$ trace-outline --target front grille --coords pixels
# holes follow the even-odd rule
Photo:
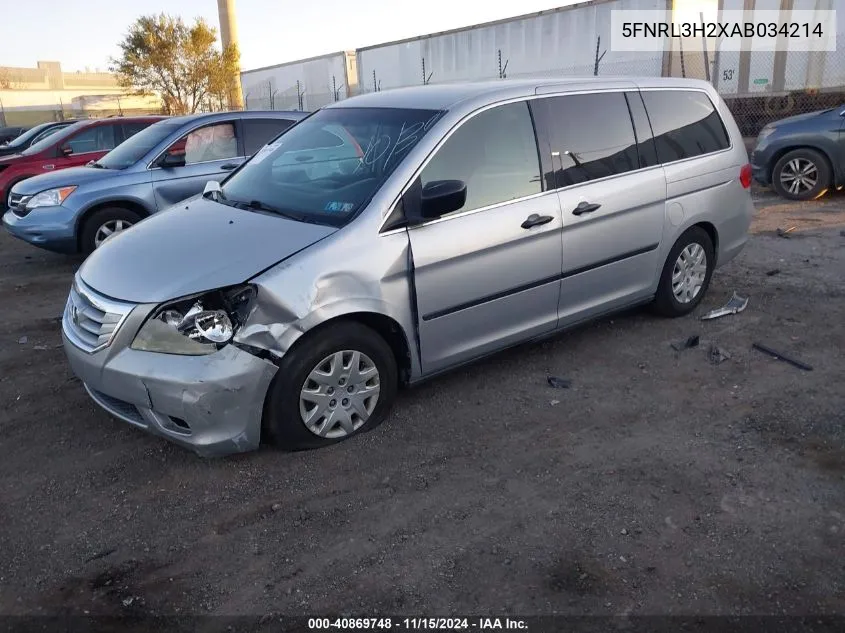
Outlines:
[[[8,206],[14,214],[20,217],[25,217],[30,212],[26,207],[27,202],[31,199],[31,196],[25,196],[22,194],[10,193],[8,200]]]
[[[112,300],[101,296],[77,279],[72,286],[62,321],[63,329],[67,337],[78,347],[89,353],[93,353],[107,347],[111,342],[125,319],[134,307],[134,304]]]

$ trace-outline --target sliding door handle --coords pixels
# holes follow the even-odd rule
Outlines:
[[[553,216],[545,215],[541,216],[537,214],[532,214],[525,219],[521,225],[522,228],[527,229],[537,226],[545,224],[553,220]]]
[[[601,205],[596,203],[588,203],[583,201],[572,211],[573,215],[579,216],[583,214],[590,213],[600,208]]]

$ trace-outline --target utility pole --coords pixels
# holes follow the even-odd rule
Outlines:
[[[221,37],[221,41],[224,51],[231,45],[238,49],[238,37],[235,4],[235,0],[218,0],[218,10],[220,25]],[[244,106],[240,78],[240,64],[239,62],[233,74],[229,79],[229,89],[228,93],[229,107],[235,110],[242,110]]]

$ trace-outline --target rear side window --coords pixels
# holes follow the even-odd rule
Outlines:
[[[726,149],[731,145],[723,123],[711,101],[705,93],[697,91],[673,90],[662,91],[643,91],[642,94],[655,137],[658,160],[663,163],[689,158]]]
[[[123,128],[124,140],[129,139],[137,133],[149,126],[153,122],[130,122],[123,124]]]
[[[245,153],[248,157],[254,154],[266,144],[291,126],[293,121],[282,119],[243,119]]]
[[[440,148],[421,174],[422,185],[439,180],[458,179],[464,181],[467,187],[467,196],[465,204],[461,211],[467,211],[520,198],[541,192],[540,166],[533,125],[527,103],[521,102],[491,108],[471,118],[459,127]]]
[[[558,188],[625,173],[640,168],[633,126],[624,94],[620,92],[562,96],[539,100],[546,103],[546,122],[549,132],[555,172],[554,183]]]

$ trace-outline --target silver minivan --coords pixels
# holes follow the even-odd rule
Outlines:
[[[744,246],[753,211],[750,193],[751,171],[740,133],[724,102],[709,84],[695,80],[566,78],[423,86],[367,94],[336,103],[309,116],[263,148],[219,185],[211,182],[204,193],[154,215],[102,245],[77,272],[63,318],[64,345],[70,365],[96,403],[120,419],[206,455],[248,451],[265,439],[290,449],[321,447],[375,427],[385,417],[399,388],[519,343],[544,337],[612,311],[646,303],[670,318],[688,314],[702,301],[714,269],[732,260]]]

